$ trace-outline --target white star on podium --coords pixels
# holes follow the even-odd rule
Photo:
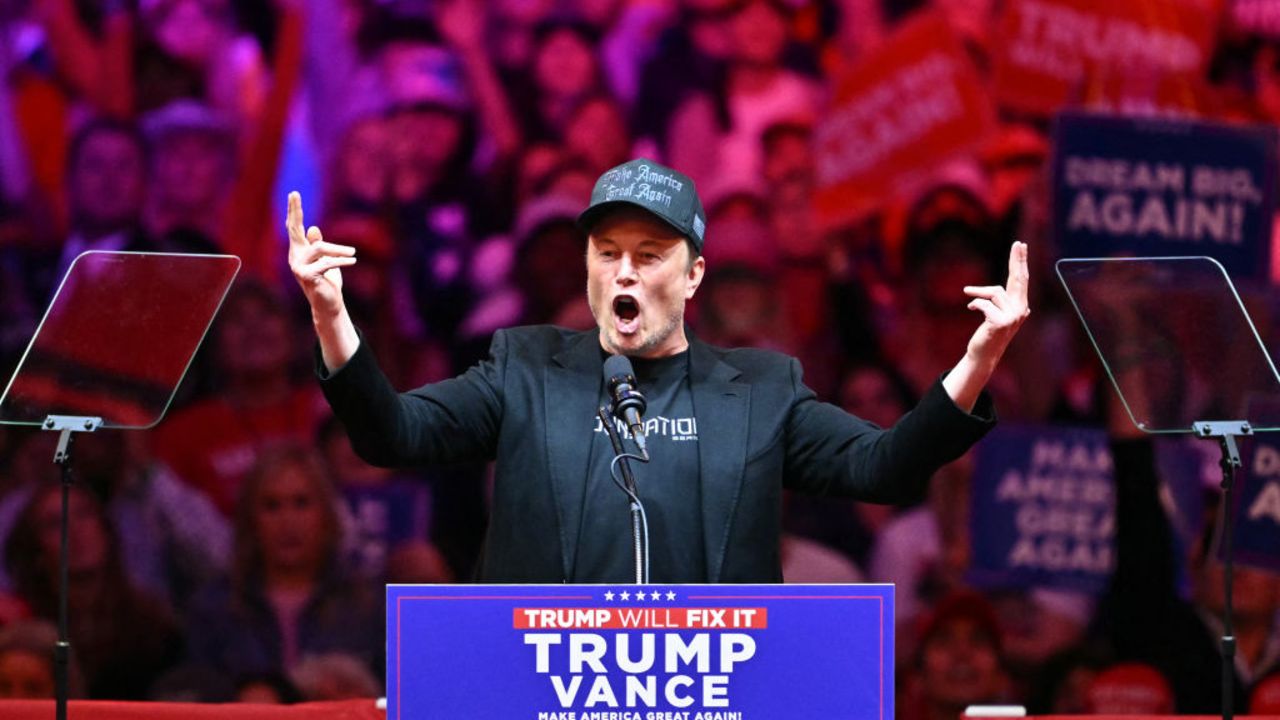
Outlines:
[[[622,601],[626,601],[630,599],[630,594],[628,591],[624,591],[620,593],[620,598]]]
[[[666,595],[666,599],[669,601],[674,601],[676,598],[676,594],[672,591],[668,591]]]
[[[657,591],[653,591],[650,596],[652,600],[656,601],[661,599],[662,594]]]
[[[614,598],[614,593],[611,591],[607,591],[609,592],[604,593],[604,599],[607,601],[612,601]]]

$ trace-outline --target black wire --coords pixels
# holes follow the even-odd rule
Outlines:
[[[626,487],[625,483],[619,476],[618,462],[625,458],[637,460],[643,463],[649,463],[650,459],[631,453],[622,453],[615,456],[611,462],[610,469],[611,477],[617,486],[634,502],[641,503],[636,494]]]
[[[634,491],[628,488],[623,480],[619,476],[619,461],[625,458],[635,459],[643,463],[650,463],[649,458],[630,453],[616,454],[610,465],[610,474],[613,481],[628,497],[640,515],[644,549],[644,565],[642,581],[646,584],[649,582],[650,572],[649,535],[647,517],[643,503]]]

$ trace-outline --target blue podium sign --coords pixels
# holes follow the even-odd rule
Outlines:
[[[893,719],[893,587],[889,585],[392,585],[387,588],[387,695],[389,720],[500,718],[504,720],[774,720],[782,718],[889,720]]]

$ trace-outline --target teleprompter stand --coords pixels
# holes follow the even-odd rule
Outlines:
[[[1221,517],[1224,578],[1223,634],[1220,640],[1220,650],[1222,658],[1222,697],[1223,717],[1228,720],[1233,717],[1234,662],[1236,647],[1233,626],[1233,566],[1234,509],[1233,492],[1236,471],[1243,466],[1236,438],[1252,435],[1252,428],[1247,421],[1200,421],[1193,424],[1197,437],[1217,440],[1221,449],[1222,489]]]
[[[48,416],[42,426],[46,430],[60,433],[53,460],[61,469],[61,495],[57,639],[54,652],[55,672],[56,720],[66,720],[69,692],[69,670],[70,646],[68,626],[69,502],[72,474],[71,453],[76,432],[93,432],[103,425],[101,417],[59,416]]]

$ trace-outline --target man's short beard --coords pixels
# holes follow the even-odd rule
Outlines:
[[[682,326],[685,305],[682,301],[672,314],[665,318],[665,322],[643,343],[639,347],[626,351],[627,355],[642,357],[664,343]],[[625,354],[611,340],[612,327],[603,321],[599,310],[588,295],[589,305],[606,349],[617,354]]]

